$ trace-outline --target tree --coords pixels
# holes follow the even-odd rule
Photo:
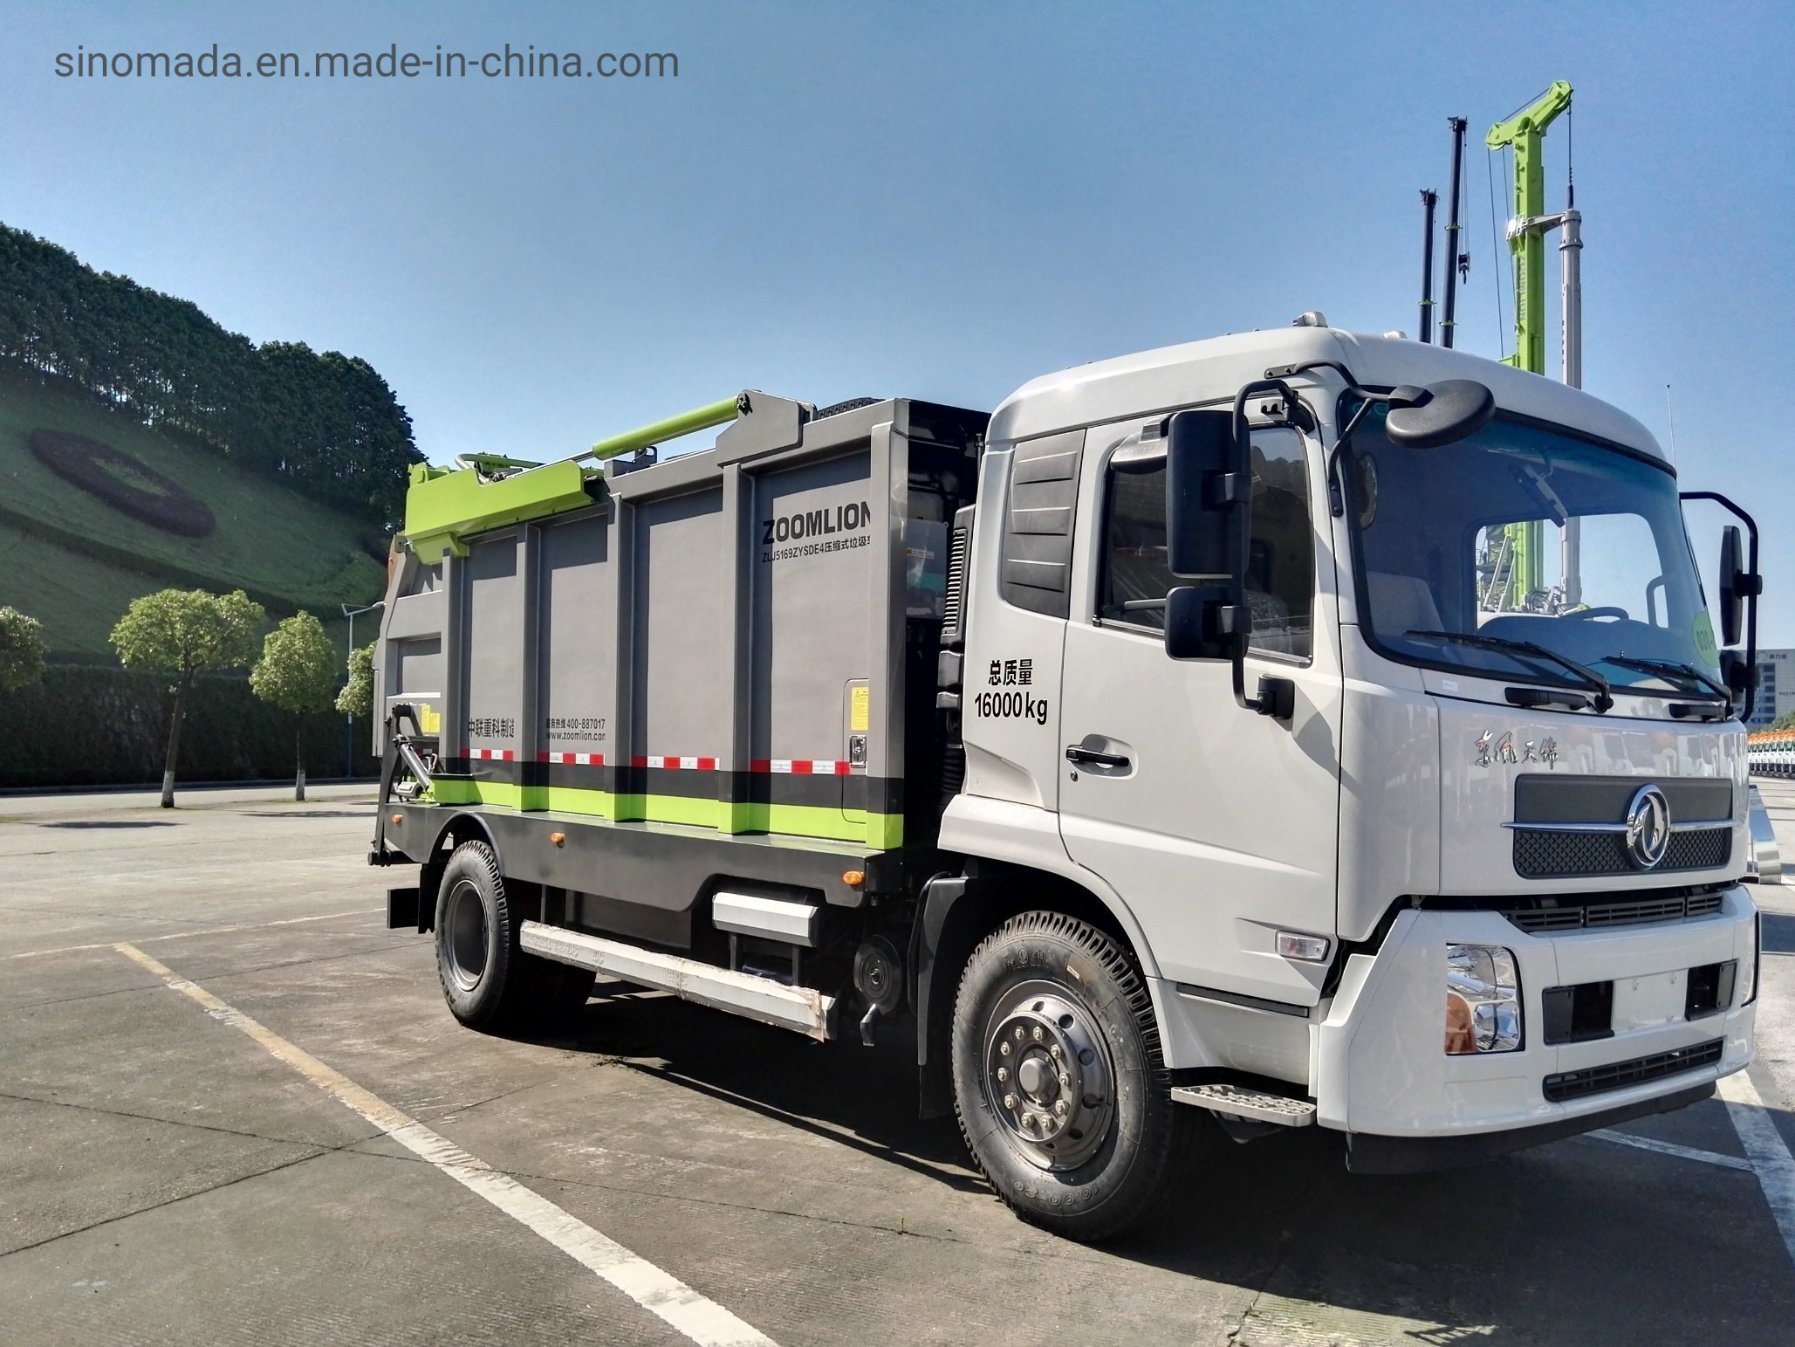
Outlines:
[[[270,342],[257,346],[244,336],[229,332],[193,304],[143,287],[125,276],[93,271],[70,251],[0,223],[0,366],[83,395],[114,413],[166,431],[372,521],[389,524],[402,517],[407,464],[420,461],[409,417],[381,376],[363,360],[294,343]]]
[[[329,709],[337,692],[338,665],[334,648],[317,617],[303,610],[292,617],[284,619],[265,637],[262,653],[250,673],[250,687],[257,697],[296,715],[296,801],[305,800],[304,722],[309,713]]]
[[[172,675],[168,741],[160,804],[166,809],[174,806],[174,782],[186,705],[195,679],[201,674],[247,665],[255,656],[255,633],[265,619],[265,610],[239,589],[227,595],[169,589],[135,599],[111,632],[110,640],[125,667]]]
[[[1795,730],[1795,712],[1787,712],[1777,717],[1768,728],[1778,731],[1784,731]],[[5,610],[0,610],[1,614]]]
[[[0,606],[0,693],[16,691],[38,680],[42,673],[44,661],[44,648],[40,622],[9,606]]]
[[[366,717],[372,714],[373,687],[372,666],[374,642],[350,651],[347,663],[347,682],[336,698],[335,709],[348,717]]]

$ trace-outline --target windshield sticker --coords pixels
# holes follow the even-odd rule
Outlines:
[[[1694,643],[1698,653],[1708,665],[1718,664],[1718,651],[1711,619],[1706,610],[1698,611],[1694,621],[1693,628]]]

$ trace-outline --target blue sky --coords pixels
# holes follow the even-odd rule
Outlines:
[[[1466,235],[1475,259],[1460,311],[1462,347],[1498,355],[1497,291],[1482,131],[1558,77],[1576,85],[1575,169],[1585,224],[1586,386],[1637,415],[1668,442],[1665,384],[1673,385],[1678,462],[1687,484],[1737,493],[1769,523],[1766,643],[1795,646],[1795,535],[1776,518],[1795,481],[1775,389],[1795,360],[1790,117],[1795,21],[1778,5],[1460,5],[784,4],[46,5],[1,0],[0,219],[62,243],[88,262],[195,301],[230,329],[364,355],[390,380],[432,459],[478,449],[534,456],[568,453],[605,434],[751,385],[815,401],[896,393],[987,407],[1028,377],[1069,364],[1229,330],[1277,325],[1313,306],[1343,327],[1416,329],[1420,187],[1447,187],[1449,113],[1471,119]],[[77,80],[52,76],[58,51],[204,50],[518,49],[677,52],[677,80]],[[1561,122],[1547,147],[1551,200],[1561,201],[1566,145]]]

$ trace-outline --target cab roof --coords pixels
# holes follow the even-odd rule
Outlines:
[[[1291,327],[1222,336],[1090,363],[1031,380],[1006,398],[992,415],[989,442],[1013,441],[1231,398],[1238,389],[1276,367],[1331,361],[1346,367],[1361,386],[1372,387],[1433,383],[1452,378],[1477,380],[1490,388],[1500,409],[1565,426],[1666,461],[1666,455],[1650,432],[1636,419],[1584,391],[1471,354],[1394,336],[1363,334],[1325,327]],[[1312,401],[1323,424],[1332,424],[1334,395],[1344,383],[1337,371],[1317,367],[1289,377],[1296,388],[1326,388],[1326,395]]]

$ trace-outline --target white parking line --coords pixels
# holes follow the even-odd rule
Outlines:
[[[1755,1171],[1750,1161],[1725,1154],[1687,1147],[1672,1143],[1607,1129],[1599,1129],[1586,1134],[1592,1138],[1671,1156],[1750,1173]]]
[[[1720,1079],[1718,1089],[1737,1133],[1757,1175],[1759,1183],[1791,1258],[1795,1261],[1795,1161],[1777,1129],[1764,1102],[1745,1070]]]
[[[127,942],[112,947],[163,979],[167,986],[197,1002],[215,1019],[238,1030],[399,1143],[577,1261],[701,1347],[776,1347],[772,1340],[729,1311],[502,1172],[496,1170],[322,1062]]]
[[[264,923],[243,923],[142,937],[137,940],[137,944],[189,938],[330,920],[351,916],[375,914],[383,909],[366,908],[325,914],[276,920]],[[117,941],[102,941],[93,943],[73,945],[13,953],[5,957],[13,960],[34,958],[67,953],[120,948]]]

